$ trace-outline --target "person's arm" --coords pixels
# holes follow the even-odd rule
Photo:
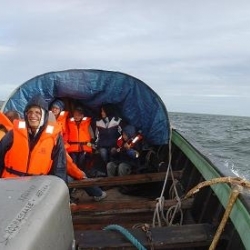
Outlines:
[[[67,167],[67,174],[71,177],[77,180],[81,180],[82,179],[87,178],[84,172],[78,168],[76,164],[74,163],[72,159],[69,155],[70,154],[66,153]]]
[[[0,177],[2,172],[2,171],[5,165],[4,162],[5,155],[7,151],[11,148],[13,141],[13,132],[12,130],[8,132],[7,132],[0,142]]]
[[[53,163],[52,164],[51,173],[57,176],[62,179],[67,183],[66,164],[66,153],[62,136],[63,135],[59,134],[56,145],[55,146],[52,152],[52,159]]]

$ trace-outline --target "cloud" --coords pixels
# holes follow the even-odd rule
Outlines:
[[[8,54],[13,52],[13,48],[9,46],[0,46],[0,53],[1,55]]]
[[[112,0],[103,1],[99,0],[74,0],[70,1],[62,0],[26,0],[20,1],[14,0],[1,2],[0,20],[0,95],[7,96],[11,90],[34,76],[50,71],[61,70],[72,68],[91,68],[113,70],[128,73],[144,81],[163,96],[164,100],[171,100],[173,105],[179,109],[197,111],[199,102],[206,98],[210,99],[206,103],[207,109],[211,108],[210,101],[221,103],[230,98],[234,102],[237,97],[240,105],[246,108],[249,89],[250,69],[249,57],[250,53],[249,41],[250,1],[201,1],[197,0],[183,1],[160,0],[156,3],[150,0],[136,0],[132,1]]]

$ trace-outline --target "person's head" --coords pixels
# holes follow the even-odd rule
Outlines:
[[[128,125],[124,127],[122,131],[122,136],[124,141],[127,141],[132,138],[136,136],[136,131],[135,127],[131,125]]]
[[[82,120],[84,116],[84,111],[83,107],[79,106],[76,106],[73,111],[73,116],[75,121],[78,122]]]
[[[58,99],[54,101],[53,101],[50,107],[50,109],[57,119],[58,115],[59,117],[60,112],[64,110],[65,105],[64,105],[63,101],[62,101]]]
[[[6,132],[7,134],[8,131],[4,125],[2,124],[0,124],[0,141]]]
[[[14,110],[10,110],[4,113],[7,118],[13,123],[14,120],[16,119],[20,119],[20,116],[18,112]]]
[[[104,118],[108,117],[113,116],[113,112],[112,107],[108,104],[106,104],[102,106],[100,112],[102,118]]]
[[[34,132],[34,131],[38,131],[43,125],[47,123],[48,119],[48,104],[41,95],[37,95],[30,99],[30,100],[27,104],[24,111],[24,115],[27,126]]]

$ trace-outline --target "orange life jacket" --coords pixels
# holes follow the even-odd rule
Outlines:
[[[68,113],[70,112],[66,111],[61,111],[59,115],[56,120],[58,124],[61,128],[63,138],[65,143],[67,142],[67,121]]]
[[[13,142],[12,146],[5,156],[5,167],[2,174],[3,178],[34,175],[44,175],[48,174],[51,168],[52,164],[51,155],[53,148],[56,144],[57,139],[60,132],[60,127],[54,123],[49,123],[43,131],[39,140],[30,153],[28,139],[28,134],[25,121],[18,120],[14,121],[13,134]]]
[[[66,155],[66,160],[67,174],[73,178],[77,180],[82,180],[80,179],[86,178],[86,176],[84,172],[80,170],[77,166],[73,161],[73,160],[67,152]],[[50,122],[57,123],[61,130],[63,136],[63,130],[66,131],[66,124],[68,113],[67,111],[62,111],[59,115],[56,121],[57,122],[53,121]],[[66,149],[68,144],[66,142],[65,145],[65,149]]]
[[[2,124],[8,131],[12,129],[13,128],[13,124],[12,123],[4,113],[0,112],[0,124]]]
[[[61,126],[63,134],[66,132],[66,125],[68,114],[70,112],[66,111],[61,111],[58,117],[57,118],[57,123]]]
[[[91,136],[89,129],[91,121],[91,117],[84,117],[80,123],[78,125],[75,121],[74,118],[69,119],[68,124],[67,122],[68,128],[68,136],[67,134],[69,147],[67,147],[67,151],[70,152],[80,152],[84,151],[85,152],[92,153]]]

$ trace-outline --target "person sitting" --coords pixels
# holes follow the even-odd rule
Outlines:
[[[84,112],[82,106],[76,106],[73,112],[73,117],[67,121],[67,129],[68,127],[67,133],[68,143],[69,147],[67,147],[67,151],[70,156],[75,164],[85,173],[87,178],[89,176],[86,172],[86,165],[85,167],[86,159],[86,154],[92,154],[93,131],[90,125],[91,121],[91,117],[84,117]],[[106,192],[102,191],[102,189],[96,186],[94,187],[83,188],[88,194],[89,196],[93,196],[95,201],[99,201],[103,199],[107,196]]]
[[[111,162],[107,163],[107,172],[108,176],[122,176],[131,174],[132,172],[136,172],[139,167],[139,161],[140,153],[142,149],[142,135],[140,134],[136,134],[136,130],[134,126],[130,125],[126,125],[123,129],[122,132],[122,136],[119,137],[117,141],[117,147],[112,149],[111,152],[113,156],[114,161],[113,159]]]
[[[34,96],[27,104],[24,111],[24,120],[14,120],[13,129],[8,132],[2,139],[0,142],[0,173],[2,178],[27,176],[42,175],[55,175],[62,179],[67,183],[66,166],[66,154],[63,141],[61,134],[60,128],[57,124],[48,122],[48,103],[40,96]]]
[[[66,128],[67,116],[68,112],[66,111],[64,111],[64,104],[61,100],[57,99],[53,101],[50,106],[50,110],[52,113],[53,114],[49,114],[49,120],[52,122],[56,122],[60,127],[62,135],[66,133]],[[68,180],[71,178],[76,180],[80,180],[86,178],[86,176],[84,172],[77,167],[68,153],[67,151],[66,154],[67,170]],[[65,147],[66,149],[66,144]]]
[[[122,120],[122,119],[114,115],[113,113],[110,105],[103,105],[100,110],[101,118],[102,119],[97,120],[96,123],[96,141],[97,149],[106,165],[110,161],[110,157],[111,149],[116,146],[116,142],[117,140],[121,135],[121,128],[120,124]]]
[[[70,118],[67,122],[67,142],[69,146],[67,147],[67,151],[77,165],[80,169],[84,170],[85,166],[85,162],[86,154],[92,154],[93,151],[92,144],[94,140],[94,136],[93,131],[91,125],[91,118],[89,117],[85,117],[83,107],[79,106],[78,106],[74,108],[73,113],[73,117]]]
[[[11,123],[15,122],[13,121],[16,120],[20,119],[20,117],[19,113],[15,110],[10,110],[8,111],[7,111],[4,113],[5,115],[11,122]]]
[[[50,110],[54,115],[58,124],[61,126],[62,130],[62,135],[65,142],[67,141],[66,134],[67,136],[66,130],[67,132],[67,127],[66,129],[67,124],[67,120],[69,113],[70,112],[63,110],[65,109],[65,105],[63,101],[59,99],[57,99],[53,101],[50,106]]]

